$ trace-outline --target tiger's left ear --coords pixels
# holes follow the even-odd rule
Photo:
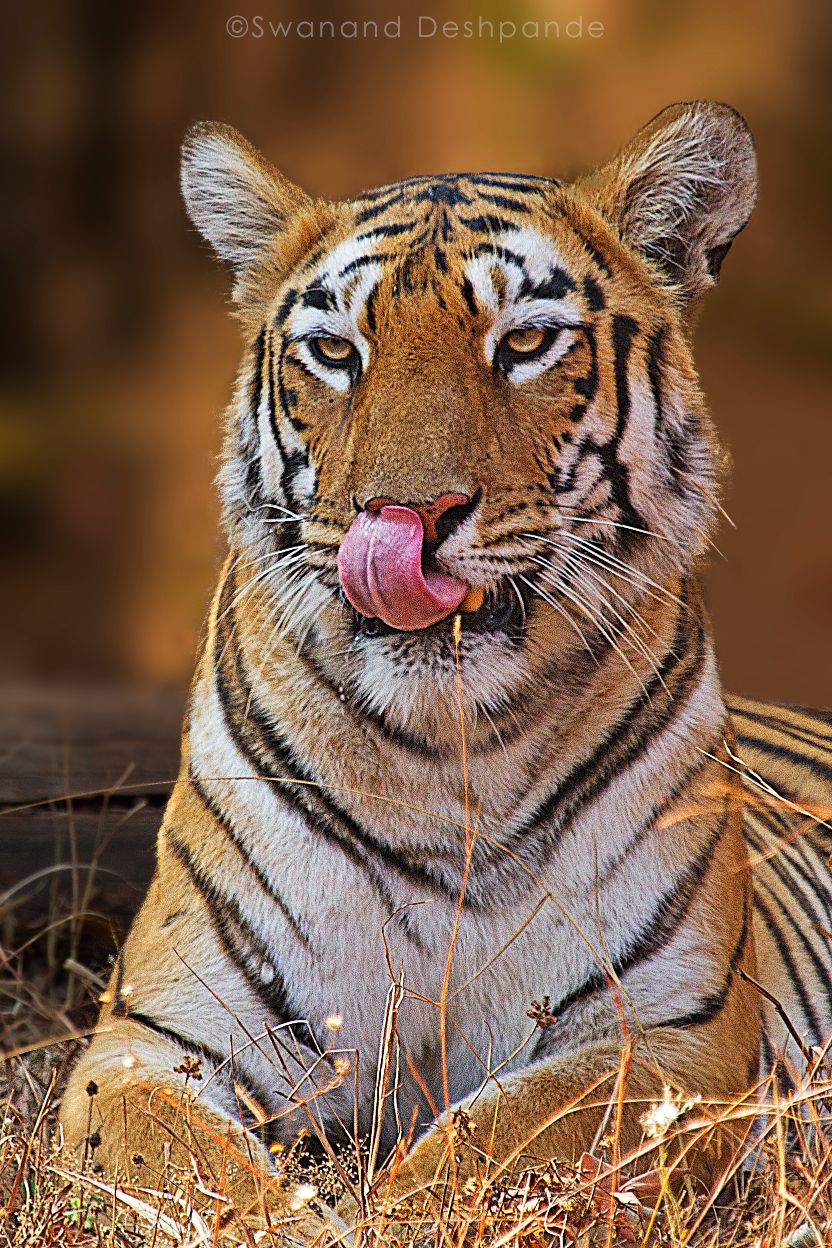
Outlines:
[[[182,194],[191,220],[218,255],[231,269],[235,278],[234,297],[243,303],[257,298],[249,281],[266,263],[277,269],[281,251],[285,262],[291,263],[291,251],[303,251],[321,232],[325,208],[282,175],[232,127],[219,123],[200,123],[187,132],[182,149],[181,176]]]
[[[728,105],[708,101],[675,104],[662,111],[635,136],[612,161],[577,182],[576,187],[615,227],[625,243],[648,260],[662,283],[673,288],[680,303],[686,306],[716,282],[722,261],[734,239],[749,221],[757,195],[757,163],[753,139],[746,121]]]

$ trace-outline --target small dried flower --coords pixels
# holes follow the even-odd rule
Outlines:
[[[471,1116],[464,1108],[460,1107],[453,1112],[451,1121],[454,1133],[457,1139],[464,1141],[470,1141],[476,1133],[476,1123],[472,1120]]]
[[[531,1003],[531,1007],[527,1012],[527,1016],[535,1021],[537,1027],[542,1030],[546,1029],[557,1021],[557,1017],[551,1013],[551,1003],[549,995],[544,995],[542,1001],[534,1000]]]
[[[185,1055],[180,1063],[173,1068],[174,1073],[180,1073],[196,1081],[201,1081],[203,1077],[201,1066],[201,1058],[189,1055]]]

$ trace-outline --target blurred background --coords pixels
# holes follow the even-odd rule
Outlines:
[[[197,118],[223,119],[237,126],[289,176],[316,194],[337,198],[414,172],[486,168],[566,175],[604,159],[665,104],[680,99],[715,96],[746,114],[758,139],[762,179],[760,209],[729,258],[698,329],[698,360],[715,415],[736,463],[727,505],[737,527],[724,526],[709,586],[724,674],[731,687],[779,700],[832,706],[832,526],[830,520],[832,329],[830,8],[819,2],[671,5],[662,0],[481,0],[468,6],[421,0],[418,9],[363,0],[267,0],[129,5],[41,0],[2,6],[4,220],[0,240],[4,256],[3,388],[0,397],[0,499],[4,566],[0,638],[0,676],[8,683],[117,682],[151,687],[186,683],[220,548],[213,486],[220,414],[228,398],[239,349],[224,275],[188,224],[177,191],[177,156],[183,130]],[[497,40],[417,36],[419,14],[443,20],[584,20],[584,37]],[[273,38],[267,21],[391,19],[401,14],[401,38]],[[226,25],[237,14],[249,22],[249,34],[233,38]],[[588,36],[591,21],[603,23],[603,36]]]

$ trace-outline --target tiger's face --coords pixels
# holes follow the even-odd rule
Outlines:
[[[569,186],[531,176],[489,173],[410,178],[339,204],[315,203],[280,178],[235,133],[221,127],[199,128],[186,144],[183,184],[192,217],[234,269],[248,344],[221,477],[229,539],[248,580],[275,602],[264,650],[286,636],[350,695],[400,721],[437,718],[437,705],[450,703],[458,662],[467,698],[487,715],[511,703],[547,664],[569,674],[611,642],[629,666],[648,664],[658,616],[699,562],[713,525],[721,457],[692,363],[688,338],[692,310],[754,206],[754,151],[743,121],[723,105],[688,105],[666,110],[607,167]]]

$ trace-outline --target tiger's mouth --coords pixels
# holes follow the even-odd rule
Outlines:
[[[525,628],[528,608],[528,594],[524,586],[511,584],[504,579],[496,588],[486,591],[481,605],[474,611],[455,611],[437,621],[419,629],[403,629],[387,623],[377,616],[366,616],[352,606],[351,610],[353,631],[356,637],[365,638],[400,637],[409,639],[446,637],[451,640],[456,615],[460,616],[462,633],[470,636],[475,634],[488,635],[504,634],[511,639],[520,639]]]

